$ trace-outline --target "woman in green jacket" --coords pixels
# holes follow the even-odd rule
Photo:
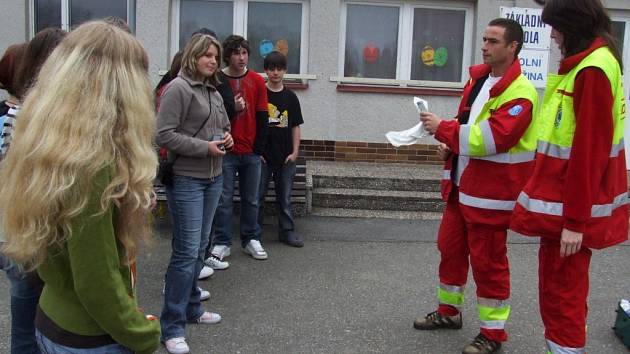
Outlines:
[[[148,60],[144,49],[133,36],[114,26],[98,21],[84,24],[67,35],[45,63],[24,102],[15,128],[14,139],[0,172],[0,205],[4,206],[0,212],[1,225],[6,237],[5,254],[28,269],[36,269],[45,283],[36,316],[36,335],[40,349],[45,353],[152,353],[159,346],[159,321],[149,319],[139,310],[134,288],[135,261],[140,240],[150,234],[148,219],[156,160],[152,144],[155,125],[153,97],[148,78]]]

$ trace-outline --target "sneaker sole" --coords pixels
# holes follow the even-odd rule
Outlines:
[[[202,280],[209,279],[211,277],[212,277],[213,274],[203,277],[199,276],[198,279],[198,280]],[[212,268],[211,266],[210,268]]]
[[[227,265],[219,267],[221,266],[219,266],[213,265],[210,261],[206,260],[204,261],[204,265],[205,265],[213,269],[214,270],[223,270],[229,268],[229,262],[223,262]],[[208,259],[210,259],[209,257]]]
[[[266,260],[268,259],[268,255],[266,256],[258,256],[251,254],[248,250],[244,249],[243,248],[243,252],[248,255],[257,260]]]
[[[205,263],[206,265],[207,266],[213,269],[214,270],[224,270],[229,268],[229,264],[226,266],[222,267],[218,267]]]
[[[425,327],[414,322],[413,327],[418,330],[438,330],[442,329],[451,330],[458,330],[462,328],[462,326],[441,326]]]

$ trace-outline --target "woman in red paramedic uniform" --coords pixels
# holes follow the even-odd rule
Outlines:
[[[541,237],[539,256],[539,301],[549,353],[585,353],[587,304],[589,282],[588,275],[592,249],[602,249],[625,241],[628,237],[627,179],[623,138],[625,106],[621,75],[622,69],[620,55],[611,32],[611,22],[600,0],[547,0],[542,14],[542,21],[552,26],[552,36],[563,54],[558,73],[549,75],[540,117],[541,126],[537,150],[535,170],[518,199],[511,222],[511,229],[525,235]]]

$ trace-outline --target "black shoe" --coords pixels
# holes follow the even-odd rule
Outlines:
[[[422,330],[447,329],[462,329],[462,317],[461,312],[454,316],[444,316],[436,311],[426,315],[425,317],[421,317],[415,320],[413,325],[415,329]]]
[[[304,241],[297,237],[294,233],[287,234],[289,235],[279,237],[279,241],[290,246],[299,248],[304,246]]]
[[[462,354],[488,354],[495,353],[499,351],[501,347],[501,343],[488,339],[484,335],[480,333],[474,340],[463,349]]]

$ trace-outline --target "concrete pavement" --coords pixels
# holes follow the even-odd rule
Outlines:
[[[188,325],[187,336],[192,353],[424,353],[431,354],[456,353],[479,332],[475,306],[475,288],[471,279],[466,292],[467,300],[464,309],[464,329],[457,331],[420,332],[412,328],[414,317],[433,311],[435,304],[438,257],[435,241],[439,221],[304,217],[297,219],[297,228],[306,241],[306,246],[299,250],[276,242],[274,220],[269,218],[263,243],[269,254],[269,260],[257,261],[242,253],[239,246],[233,246],[229,269],[217,272],[210,280],[200,283],[213,294],[206,307],[220,313],[224,321],[214,326]],[[594,252],[591,268],[591,286],[589,302],[589,326],[587,352],[600,354],[628,352],[611,330],[615,315],[616,302],[622,297],[630,297],[630,244],[625,244],[604,251]],[[537,306],[537,240],[510,234],[509,245],[512,279],[512,314],[507,327],[510,338],[502,353],[545,353],[543,330]],[[165,223],[158,223],[155,241],[143,254],[139,263],[139,303],[148,313],[159,314],[162,302],[162,280],[170,252],[169,229]],[[7,278],[1,276],[0,286],[0,344],[0,353],[8,352],[9,315]],[[166,353],[162,347],[158,353]]]

